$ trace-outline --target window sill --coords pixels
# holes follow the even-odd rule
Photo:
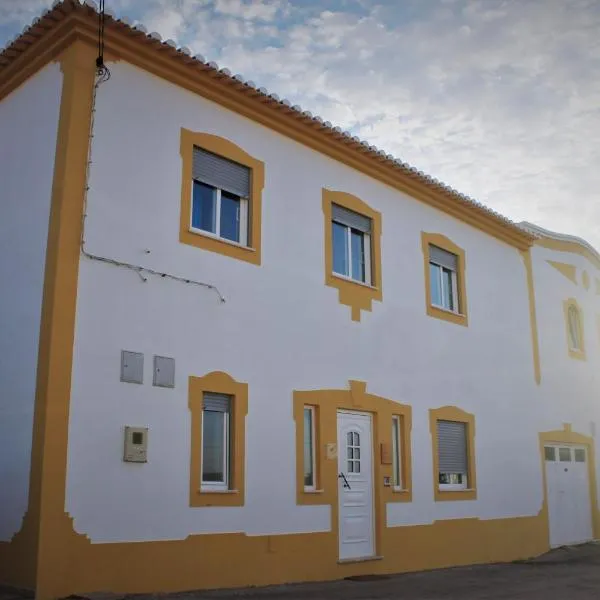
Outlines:
[[[461,489],[449,489],[437,488],[435,495],[435,501],[461,501],[476,500],[477,494],[476,489],[469,488]]]
[[[372,290],[376,291],[379,289],[376,287],[371,285],[340,274],[332,272],[332,277],[350,283]]]
[[[226,494],[239,494],[239,490],[219,489],[212,489],[200,488],[202,489],[198,492],[201,494],[213,494],[217,495],[222,494],[228,495]]]
[[[586,360],[586,355],[585,351],[569,349],[569,354],[570,358],[571,358],[584,361]]]
[[[463,314],[453,311],[428,303],[427,306],[427,314],[432,317],[459,325],[466,326],[468,325],[467,315]]]
[[[190,234],[202,236],[215,241],[237,248],[250,252],[257,252],[254,248],[245,245],[216,235],[205,231],[190,227],[188,230]]]
[[[431,307],[436,310],[442,311],[451,315],[453,315],[459,317],[463,317],[466,316],[459,312],[449,309],[446,308],[442,306],[431,303]]]
[[[305,494],[323,494],[325,490],[321,489],[306,489],[306,488],[303,490]]]

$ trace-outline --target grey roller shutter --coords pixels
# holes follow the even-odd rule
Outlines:
[[[437,425],[439,469],[439,473],[460,473],[467,474],[468,470],[466,430],[466,424],[460,422],[446,421],[440,420]]]
[[[248,198],[250,194],[250,169],[247,167],[219,156],[197,147],[194,147],[193,162],[193,178],[207,184],[231,193],[243,198]]]
[[[371,219],[369,218],[335,204],[332,204],[332,217],[334,221],[363,232],[369,234],[371,233]]]
[[[203,396],[203,409],[216,412],[222,412],[226,413],[230,412],[230,407],[231,399],[229,395],[207,392],[205,392]]]
[[[458,257],[454,254],[433,245],[430,245],[429,252],[430,261],[436,264],[454,271],[458,271],[457,270]]]

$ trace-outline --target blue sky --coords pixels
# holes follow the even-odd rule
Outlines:
[[[348,130],[517,221],[526,219],[547,228],[583,237],[600,249],[600,0],[105,0],[107,8],[200,54]],[[17,34],[51,3],[46,0],[0,0],[0,48]]]

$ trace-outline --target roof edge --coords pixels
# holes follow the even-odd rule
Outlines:
[[[582,238],[573,235],[560,233],[546,229],[532,223],[525,221],[521,221],[519,225],[537,236],[536,245],[559,251],[576,253],[584,256],[594,263],[597,268],[600,268],[600,253],[588,242]]]
[[[353,168],[488,234],[520,250],[527,250],[536,239],[535,234],[489,208],[364,141],[278,96],[211,62],[207,63],[201,55],[192,57],[188,48],[180,48],[171,40],[163,41],[158,34],[150,33],[141,25],[133,26],[107,12],[105,24],[105,50],[123,60],[204,97]],[[0,53],[0,99],[19,85],[45,64],[39,57],[48,50],[48,41],[54,41],[53,52],[55,56],[62,40],[63,47],[69,44],[68,34],[75,34],[94,44],[97,33],[97,7],[89,0],[61,0],[37,19]]]

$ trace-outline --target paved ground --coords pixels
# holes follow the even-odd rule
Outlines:
[[[192,592],[176,594],[127,596],[128,600],[235,600],[241,598],[248,600],[365,600],[571,600],[600,600],[600,544],[589,544],[575,548],[556,549],[550,553],[532,560],[509,564],[466,567],[366,579],[313,584],[304,584],[206,592]],[[0,587],[0,600],[24,600],[25,595]],[[99,596],[91,600],[120,600],[123,596]]]

